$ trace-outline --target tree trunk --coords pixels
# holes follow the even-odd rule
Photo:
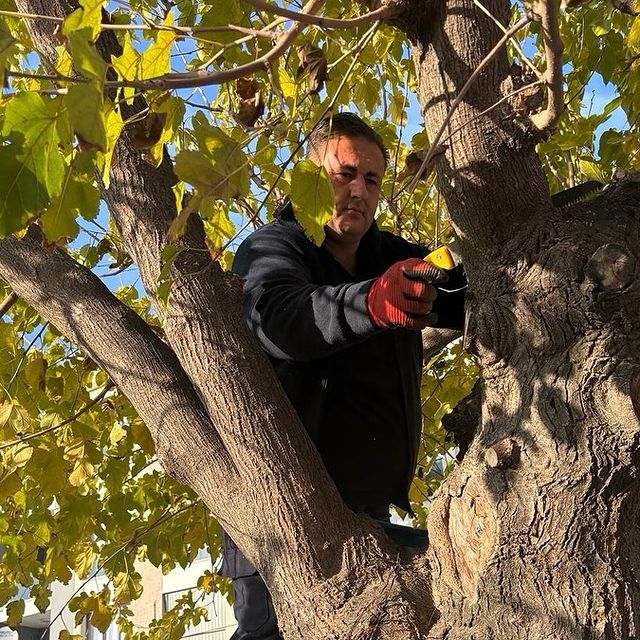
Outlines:
[[[287,640],[463,638],[627,638],[636,635],[638,555],[635,547],[640,390],[637,264],[640,187],[632,182],[611,189],[590,204],[553,211],[535,149],[536,133],[504,107],[479,115],[501,97],[508,70],[504,54],[489,65],[449,124],[453,135],[438,177],[461,241],[461,249],[470,280],[471,338],[483,370],[483,409],[481,426],[462,464],[444,484],[430,516],[431,545],[427,557],[394,546],[370,520],[347,511],[260,350],[240,319],[238,283],[209,260],[198,221],[194,220],[172,272],[174,284],[166,312],[166,343],[160,340],[93,277],[61,251],[44,251],[34,230],[25,238],[0,240],[0,272],[16,291],[96,359],[128,396],[151,430],[166,469],[194,487],[266,578]],[[401,23],[412,43],[426,125],[432,137],[446,115],[447,105],[500,36],[495,26],[467,0],[439,4],[396,0],[411,15],[411,25]],[[136,257],[148,293],[155,295],[168,222],[176,215],[169,191],[173,177],[166,165],[155,171],[141,162],[124,133],[106,199],[128,250]],[[29,12],[59,14],[65,7],[29,2]],[[41,52],[52,51],[48,29],[33,34]],[[488,9],[503,20],[508,14],[508,3],[495,0]]]
[[[461,241],[461,251],[471,283],[469,295],[471,343],[481,365],[483,398],[482,423],[464,460],[443,485],[430,513],[429,524],[433,595],[441,617],[428,637],[453,639],[522,638],[633,638],[639,633],[640,601],[637,532],[639,438],[640,332],[638,272],[640,184],[632,181],[609,188],[602,196],[588,203],[561,210],[551,208],[541,166],[534,149],[535,133],[527,122],[515,120],[504,106],[480,115],[500,98],[507,72],[506,56],[500,56],[489,65],[449,123],[452,136],[446,162],[440,165],[439,182]],[[412,42],[419,77],[419,95],[428,131],[432,138],[444,120],[448,98],[453,98],[501,35],[492,22],[469,1],[453,0],[436,19],[438,27],[430,36],[412,12],[411,26],[404,26]],[[507,3],[493,2],[487,8],[506,23]],[[423,8],[422,21],[435,17]]]

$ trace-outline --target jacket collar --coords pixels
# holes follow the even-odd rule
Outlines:
[[[370,227],[360,241],[358,250],[358,254],[373,252],[377,252],[381,245],[381,234],[374,219]],[[276,210],[274,217],[280,220],[294,223],[301,228],[300,224],[296,217],[290,200],[287,200],[283,205]]]

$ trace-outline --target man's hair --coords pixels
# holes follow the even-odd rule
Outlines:
[[[313,158],[321,159],[324,152],[324,147],[330,138],[342,135],[351,138],[363,138],[375,144],[381,150],[386,166],[388,159],[388,152],[380,135],[357,115],[349,112],[340,112],[327,117],[320,121],[308,136],[308,150],[307,155]]]

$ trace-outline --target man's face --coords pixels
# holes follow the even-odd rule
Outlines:
[[[381,191],[381,183],[385,168],[385,160],[382,152],[376,144],[361,137],[348,137],[340,135],[330,138],[320,159],[328,173],[333,186],[335,197],[335,204],[332,216],[327,225],[328,231],[334,238],[351,242],[360,240],[372,224]]]

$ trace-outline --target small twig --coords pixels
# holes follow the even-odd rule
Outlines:
[[[508,30],[484,59],[480,63],[471,75],[451,104],[450,108],[427,153],[418,171],[407,187],[410,193],[414,191],[418,183],[423,172],[428,165],[432,158],[435,150],[439,147],[442,136],[450,121],[452,116],[473,83],[478,77],[484,68],[497,54],[511,37],[532,20],[529,16],[525,16],[518,21],[515,25]]]
[[[249,63],[230,69],[212,72],[198,71],[186,73],[171,73],[144,80],[135,80],[113,81],[104,83],[105,88],[111,88],[130,87],[138,89],[149,89],[172,90],[183,88],[192,88],[219,84],[240,78],[266,69],[273,61],[280,57],[303,29],[303,22],[297,21],[286,31],[279,38],[276,44],[269,52]],[[303,9],[303,14],[313,14],[326,0],[310,0]]]
[[[14,70],[6,69],[5,73],[7,76],[19,78],[35,79],[56,82],[64,81],[67,82],[77,82],[84,83],[89,81],[87,79],[80,77],[69,77],[62,74],[55,75],[39,74]]]
[[[555,0],[539,0],[534,4],[536,17],[540,19],[542,26],[547,66],[545,73],[545,79],[548,87],[547,108],[541,112],[531,115],[530,120],[539,131],[546,131],[555,124],[564,110],[563,91],[562,55],[564,47],[560,34],[558,20],[558,11]]]
[[[243,0],[244,4],[248,4],[257,9],[262,10],[306,24],[318,26],[324,28],[350,28],[389,18],[397,14],[397,9],[392,6],[384,6],[369,12],[365,15],[352,18],[339,19],[321,16],[311,15],[290,10],[262,0]]]
[[[8,383],[6,388],[10,390],[19,373],[24,362],[29,352],[35,343],[42,335],[49,325],[49,323],[45,322],[26,348],[11,378]]]
[[[565,150],[563,153],[567,170],[567,179],[568,187],[571,188],[575,186],[575,172],[574,163],[569,150]]]
[[[114,385],[110,380],[105,387],[95,399],[88,403],[72,416],[55,425],[49,427],[40,431],[31,434],[25,435],[16,440],[0,445],[0,450],[14,446],[42,436],[58,429],[74,421],[94,406],[103,400],[109,390],[113,389]]]
[[[4,316],[19,299],[18,295],[11,291],[0,304],[0,317]]]
[[[277,38],[277,33],[272,31],[255,29],[232,24],[224,25],[214,25],[210,26],[202,25],[197,25],[190,27],[173,25],[159,24],[147,20],[145,25],[137,24],[116,24],[104,23],[100,25],[101,30],[112,31],[169,31],[184,35],[189,35],[206,32],[221,32],[236,31],[252,37],[261,37],[271,39]],[[63,23],[64,18],[49,16],[38,14],[31,14],[4,10],[0,10],[0,15],[3,16],[25,19],[47,21],[59,24]]]
[[[35,93],[39,95],[48,96],[53,96],[66,95],[68,92],[68,88],[64,87],[57,89],[38,89],[34,90],[30,89],[30,93]],[[15,97],[21,94],[23,92],[14,91],[16,92],[2,92],[2,98],[10,98]]]

